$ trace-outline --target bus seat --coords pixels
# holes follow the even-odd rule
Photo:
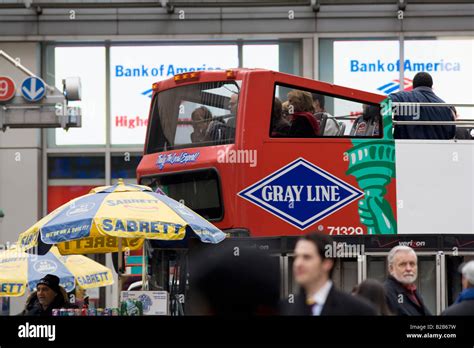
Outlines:
[[[340,128],[338,134],[336,135],[340,136],[344,136],[345,131],[346,127],[346,123],[344,122],[339,122],[339,124]]]

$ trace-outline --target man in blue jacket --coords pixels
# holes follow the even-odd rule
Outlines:
[[[431,75],[425,72],[418,72],[413,79],[413,91],[403,91],[389,95],[393,102],[410,102],[415,103],[420,102],[445,103],[442,99],[435,95],[432,89],[433,81]],[[399,139],[454,139],[456,129],[455,126],[445,125],[431,126],[433,125],[415,125],[413,126],[397,125],[394,131],[394,138]],[[409,108],[403,107],[398,108],[401,112],[396,112],[396,107],[394,110],[395,115],[394,119],[401,121],[454,121],[452,110],[448,107],[432,107],[422,106],[419,108],[413,106]],[[407,114],[406,110],[410,110]]]
[[[474,316],[474,260],[472,260],[463,266],[461,271],[462,275],[462,285],[463,291],[459,295],[456,301],[441,314],[444,316]]]

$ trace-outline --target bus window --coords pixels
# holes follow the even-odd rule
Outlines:
[[[149,185],[155,192],[158,188],[170,197],[182,203],[206,219],[213,221],[218,221],[222,219],[224,214],[223,205],[221,201],[220,183],[216,169],[203,169],[201,170],[190,171],[179,173],[171,173],[159,175],[152,178],[152,182]]]
[[[235,136],[235,127],[241,81],[224,81],[220,82],[208,82],[182,86],[159,92],[154,98],[152,105],[152,111],[147,153],[153,153],[170,150],[233,143]]]
[[[379,105],[369,105],[332,96],[314,91],[280,85],[276,85],[270,125],[270,137],[290,137],[302,138],[323,137],[382,137],[381,128],[381,111]]]

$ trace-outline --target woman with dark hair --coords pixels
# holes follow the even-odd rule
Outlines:
[[[362,115],[355,120],[350,133],[351,136],[379,136],[380,132],[381,111],[379,106],[369,105],[363,105],[363,110]]]
[[[271,137],[284,137],[288,135],[290,127],[289,122],[284,118],[283,113],[282,103],[279,99],[275,97],[272,111],[271,126]]]
[[[380,315],[388,316],[389,315],[393,315],[390,310],[386,301],[385,290],[383,286],[379,281],[372,279],[367,279],[354,288],[352,292],[355,296],[359,296],[371,302],[375,307]]]

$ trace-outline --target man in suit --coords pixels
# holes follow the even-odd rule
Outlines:
[[[290,315],[303,315],[326,316],[349,315],[377,315],[376,310],[372,305],[365,301],[336,289],[331,279],[334,263],[332,249],[334,246],[330,237],[325,235],[314,234],[310,234],[300,238],[295,247],[295,257],[293,265],[293,274],[296,281],[301,287],[301,291],[294,299],[294,301],[288,301],[283,310],[283,314]]]
[[[392,248],[387,257],[388,269],[390,274],[384,284],[387,299],[390,309],[395,315],[408,316],[427,316],[432,315],[425,305],[421,296],[418,291],[415,283],[417,278],[417,256],[415,252],[411,247],[405,246],[397,246]]]
[[[461,270],[462,276],[462,284],[463,290],[457,299],[454,304],[453,304],[443,311],[442,316],[474,316],[474,260],[469,262],[462,266]]]

